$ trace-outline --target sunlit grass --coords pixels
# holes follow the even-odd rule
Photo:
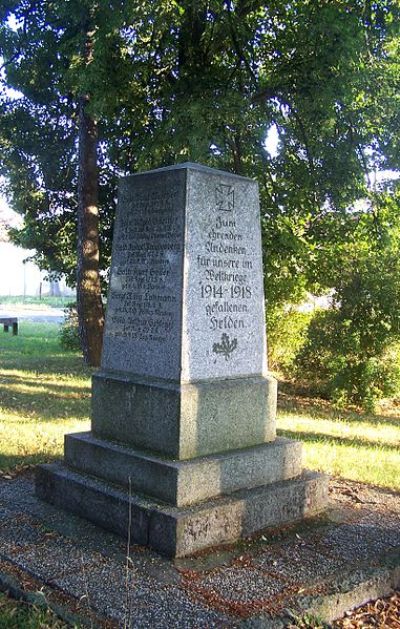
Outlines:
[[[304,404],[300,398],[292,398],[285,396],[281,402],[278,417],[278,430],[280,435],[301,440],[304,444],[304,465],[309,468],[326,472],[332,475],[400,490],[400,417],[373,415],[361,415],[356,413],[335,411],[326,404],[319,404],[317,400],[313,402],[309,400]]]
[[[45,296],[41,297],[29,296],[0,296],[0,306],[6,307],[9,306],[11,310],[13,306],[18,306],[18,308],[29,308],[40,309],[49,307],[63,308],[68,304],[75,301],[74,296]]]
[[[81,357],[77,354],[63,351],[59,343],[57,326],[50,324],[33,324],[21,321],[19,336],[14,336],[0,332],[0,469],[9,470],[20,465],[49,461],[62,456],[64,433],[75,432],[89,429],[90,397],[90,370],[83,366]]]
[[[64,351],[59,344],[57,326],[50,324],[30,324],[22,321],[19,335],[15,337],[0,330],[0,470],[10,470],[20,465],[54,460],[62,457],[64,433],[88,430],[90,426],[90,370],[84,367],[80,356],[76,353]],[[395,415],[361,415],[356,412],[337,412],[326,402],[282,394],[278,416],[279,434],[303,441],[305,467],[324,471],[330,474],[400,490],[400,418]]]

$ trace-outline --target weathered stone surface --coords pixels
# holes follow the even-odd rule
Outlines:
[[[101,371],[93,378],[92,430],[98,436],[183,459],[262,443],[275,439],[276,384],[266,370],[266,347],[258,189],[256,181],[189,163],[131,176],[121,181],[115,229]]]
[[[182,381],[238,377],[254,374],[266,373],[266,349],[261,241],[259,212],[258,185],[254,180],[225,174],[209,169],[200,169],[187,165],[187,193],[184,286],[184,302],[182,328]]]
[[[128,177],[121,182],[115,230],[101,370],[93,377],[92,434],[66,437],[66,466],[40,466],[37,477],[37,495],[124,536],[131,520],[131,539],[170,556],[184,556],[206,547],[239,539],[269,526],[275,526],[315,514],[323,508],[326,498],[326,478],[317,474],[301,475],[301,444],[276,439],[276,381],[267,371],[261,240],[257,183],[249,179],[189,163]]]
[[[183,459],[256,445],[275,439],[276,393],[276,380],[272,377],[255,376],[247,378],[227,379],[181,384],[130,378],[100,373],[93,376],[92,411],[92,429],[94,434],[100,438],[122,442],[134,447],[149,449],[164,455]]]
[[[31,577],[38,579],[36,589],[45,588],[47,601],[54,601],[53,595],[62,590],[67,604],[70,596],[79,599],[83,592],[87,592],[91,607],[91,618],[96,625],[93,611],[121,626],[127,618],[127,591],[133,626],[154,629],[204,629],[213,627],[254,627],[262,628],[293,625],[293,619],[312,614],[329,624],[335,616],[368,600],[387,595],[400,586],[400,495],[384,489],[346,481],[331,482],[330,507],[326,518],[284,529],[278,536],[275,529],[237,546],[205,550],[196,556],[169,561],[157,556],[149,549],[127,543],[76,516],[56,510],[33,496],[30,475],[25,474],[0,483],[0,550],[2,557],[0,572],[0,589],[8,589],[9,583],[4,580],[5,572],[15,574],[15,566]],[[350,547],[371,550],[355,559],[357,552],[351,552]],[[127,553],[131,570],[126,571]],[[283,618],[284,611],[291,610],[292,614]],[[354,502],[355,493],[362,502]],[[247,620],[242,620],[245,610]]]
[[[101,366],[105,370],[149,376],[179,381],[181,365],[181,327],[182,319],[184,240],[186,193],[186,169],[173,169],[124,178],[120,181],[117,213],[114,230],[110,283]]]
[[[39,466],[37,473],[36,490],[40,497],[121,535],[127,538],[129,521],[131,521],[131,541],[141,544],[146,544],[162,554],[171,557],[183,557],[210,546],[234,541],[270,526],[276,526],[315,515],[324,508],[327,497],[327,478],[317,473],[307,473],[297,478],[253,489],[237,491],[228,497],[222,497],[184,508],[173,507],[119,490],[113,486],[74,472],[56,464]]]
[[[159,499],[176,506],[188,505],[245,488],[251,488],[292,478],[301,474],[301,459],[302,443],[282,438],[270,443],[226,453],[182,461],[165,459],[107,441],[97,439],[90,433],[79,433],[65,436],[65,461],[68,466],[79,472],[97,476],[102,479],[132,490]]]
[[[218,378],[234,378],[266,372],[264,304],[258,189],[256,181],[189,163],[127,177],[121,181],[113,247],[110,286],[105,329],[102,369],[185,382]]]
[[[79,475],[61,465],[51,464],[46,464],[36,467],[36,492],[37,496],[59,507],[86,518],[107,530],[112,531],[123,537],[127,537],[129,517],[129,494],[95,479]],[[148,541],[149,511],[143,508],[140,499],[131,504],[131,519],[135,542],[146,545]]]

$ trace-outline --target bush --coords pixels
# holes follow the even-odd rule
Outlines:
[[[267,331],[269,368],[288,376],[292,374],[294,360],[296,356],[300,351],[305,341],[307,329],[314,313],[305,313],[294,310],[285,310],[281,309],[268,313],[267,324]]]
[[[304,344],[301,348],[294,362],[297,377],[307,380],[323,395],[331,399],[340,407],[351,402],[361,406],[368,411],[373,411],[377,403],[380,399],[398,394],[400,387],[400,344],[395,342],[381,348],[379,352],[375,346],[373,354],[367,352],[362,344],[362,336],[357,329],[348,324],[343,318],[343,314],[340,310],[333,309],[328,311],[318,312],[310,323]]]
[[[68,304],[64,311],[64,322],[61,327],[60,332],[60,342],[63,349],[67,350],[76,351],[81,349],[79,334],[78,317],[76,308],[76,304]]]

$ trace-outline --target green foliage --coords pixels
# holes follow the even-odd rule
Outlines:
[[[61,347],[66,350],[79,351],[81,348],[79,333],[79,325],[76,304],[69,304],[64,310],[64,321],[60,329],[59,335]]]
[[[297,358],[298,376],[303,376],[315,384],[319,384],[323,391],[339,403],[354,402],[372,410],[378,399],[399,393],[400,380],[398,347],[400,342],[400,219],[399,212],[400,192],[394,185],[389,193],[383,187],[379,194],[371,194],[366,210],[350,213],[347,243],[338,241],[336,247],[318,254],[316,263],[334,291],[332,310],[319,314],[310,324],[306,342]]]
[[[282,308],[268,312],[267,323],[268,352],[269,366],[271,370],[280,372],[285,375],[289,375],[292,373],[293,363],[305,342],[307,329],[313,316],[313,312],[300,312],[295,309],[286,310]]]
[[[307,613],[303,615],[300,615],[294,612],[288,610],[291,622],[289,626],[288,624],[289,629],[329,629],[330,625],[324,621],[316,615],[311,613]]]
[[[253,177],[259,180],[262,206],[266,290],[271,307],[298,300],[304,291],[327,285],[317,261],[321,250],[328,254],[347,239],[349,228],[346,212],[351,203],[367,194],[366,171],[398,164],[397,118],[399,109],[398,2],[379,1],[372,6],[355,0],[324,2],[232,2],[180,0],[145,3],[69,1],[28,3],[16,0],[5,8],[0,36],[0,47],[6,63],[4,84],[21,92],[21,98],[3,97],[0,127],[0,161],[13,207],[24,216],[25,226],[13,236],[18,243],[37,249],[37,261],[57,273],[64,271],[74,281],[76,233],[77,138],[76,105],[79,94],[90,94],[90,111],[99,121],[100,146],[101,264],[105,271],[109,265],[117,175],[191,159]],[[85,64],[82,54],[82,26],[86,23],[92,26],[90,62]],[[279,138],[277,155],[269,155],[264,143],[270,128],[276,128]],[[17,29],[11,29],[5,19],[12,13],[17,17]]]
[[[20,601],[9,599],[5,594],[0,593],[0,629],[21,629],[22,626],[25,629],[67,629],[70,625],[60,620],[50,609],[42,608]]]
[[[330,310],[316,314],[308,329],[305,343],[296,358],[297,377],[308,381],[314,390],[332,399],[341,407],[352,402],[361,405],[367,410],[373,411],[377,401],[382,398],[400,394],[400,345],[394,344],[382,347],[380,352],[368,356],[360,344],[360,335],[354,324],[352,331],[343,319],[343,313],[339,310]]]
[[[89,97],[88,113],[99,122],[100,231],[101,267],[106,272],[109,267],[117,176],[191,159],[257,179],[260,189],[266,293],[270,310],[278,312],[285,304],[299,303],[306,291],[316,294],[334,290],[342,351],[335,367],[329,368],[330,378],[336,377],[335,392],[345,390],[349,399],[375,398],[384,392],[379,380],[385,354],[398,338],[395,249],[388,251],[398,236],[388,223],[397,224],[394,208],[398,201],[395,185],[375,186],[372,173],[386,168],[399,169],[400,54],[400,6],[398,0],[306,2],[189,0],[141,2],[72,0],[44,1],[15,0],[7,3],[0,14],[0,53],[4,61],[2,85],[18,91],[0,95],[0,169],[12,206],[25,218],[23,228],[12,233],[15,242],[37,251],[36,262],[57,274],[65,272],[73,285],[76,270],[77,104],[82,93]],[[279,135],[276,153],[270,155],[264,142],[271,128]],[[84,33],[90,33],[90,50],[86,49]],[[354,381],[347,378],[350,362]],[[12,14],[16,26],[11,28],[8,19]],[[283,361],[290,365],[290,350]]]

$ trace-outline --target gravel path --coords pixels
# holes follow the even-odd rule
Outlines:
[[[389,491],[343,481],[332,481],[329,517],[277,531],[271,531],[236,545],[205,552],[199,556],[171,562],[140,546],[133,546],[126,561],[126,542],[76,517],[57,510],[35,498],[32,475],[26,474],[10,479],[0,478],[0,559],[4,562],[0,572],[8,565],[19,571],[19,581],[24,575],[39,582],[49,600],[58,600],[60,595],[69,609],[73,608],[82,614],[96,614],[96,626],[130,626],[136,628],[265,627],[283,627],[291,625],[295,616],[311,610],[329,620],[370,599],[389,594],[392,587],[400,586],[400,495]]]

